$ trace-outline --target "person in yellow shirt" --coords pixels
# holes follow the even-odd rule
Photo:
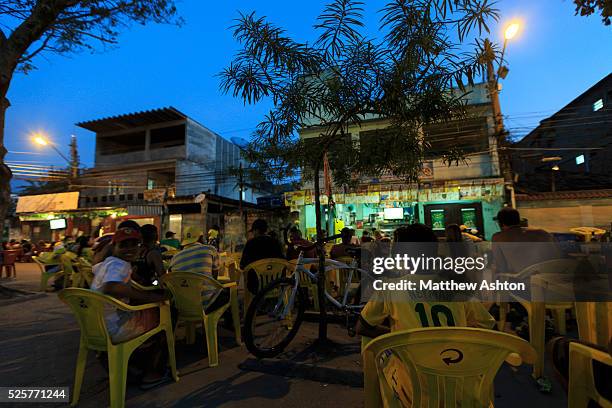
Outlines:
[[[375,291],[363,309],[356,327],[356,332],[363,336],[373,338],[390,332],[427,327],[455,326],[462,327],[492,328],[496,322],[481,302],[468,302],[432,301],[429,297],[426,302],[418,299],[417,295],[405,291],[406,298],[400,298],[397,293],[392,293],[388,291]],[[392,386],[403,405],[408,407],[412,406],[412,386],[409,375],[401,361],[395,355],[391,354],[386,357],[385,365],[383,371],[386,381]],[[437,239],[431,228],[421,224],[414,224],[398,228],[394,234],[394,242],[419,242],[432,243],[434,249]],[[366,393],[377,393],[378,389],[365,389]],[[364,366],[368,366],[371,362],[364,361]],[[416,279],[421,278],[415,274]]]

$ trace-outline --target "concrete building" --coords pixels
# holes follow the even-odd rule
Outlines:
[[[223,214],[239,207],[240,196],[239,179],[230,169],[238,168],[243,161],[239,147],[172,107],[125,114],[77,123],[79,127],[95,132],[96,142],[94,167],[86,171],[79,180],[80,190],[79,208],[123,208],[128,216],[144,217],[141,222],[153,222],[162,224],[162,231],[170,229],[179,234],[185,226],[192,225],[205,229],[207,225],[222,224]],[[245,205],[256,203],[259,193],[248,187],[243,187],[242,198]]]
[[[518,149],[513,152],[513,170],[517,178],[516,188],[526,193],[558,191],[612,189],[612,73],[610,73],[549,118],[542,120],[538,126],[513,147]]]
[[[464,98],[467,105],[468,115],[464,118],[429,126],[423,129],[424,137],[431,145],[424,163],[418,183],[409,183],[393,176],[362,177],[361,184],[357,189],[348,191],[336,185],[333,197],[336,204],[333,228],[338,229],[344,226],[351,226],[360,236],[362,230],[375,228],[389,232],[405,222],[421,222],[433,227],[438,234],[443,234],[445,225],[454,223],[478,229],[488,239],[498,228],[493,218],[504,203],[505,185],[500,169],[493,111],[487,84],[476,84]],[[302,227],[309,235],[313,235],[315,225],[313,191],[313,182],[303,184],[303,190],[287,194],[285,203],[300,212]],[[361,125],[349,128],[351,142],[367,151],[367,144],[381,143],[381,131],[390,125],[387,120],[374,117],[362,120]],[[467,156],[467,162],[456,165],[444,163],[440,155],[451,147],[460,148]],[[320,132],[315,122],[300,132],[303,139],[316,138]]]

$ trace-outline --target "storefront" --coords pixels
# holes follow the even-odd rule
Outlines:
[[[115,207],[87,208],[78,208],[79,192],[62,193],[26,196],[19,197],[16,212],[21,224],[21,236],[32,241],[57,241],[66,236],[75,237],[83,235],[96,237],[108,233],[114,232],[119,224],[128,219],[133,220],[141,225],[148,224],[153,224],[160,228],[160,217],[155,215],[133,214],[127,208]]]
[[[327,196],[321,195],[322,212],[328,233],[337,233],[345,226],[356,230],[357,236],[361,236],[364,230],[371,231],[376,229],[389,234],[400,225],[418,222],[431,226],[438,235],[444,235],[444,228],[450,224],[466,225],[471,228],[476,228],[487,240],[499,229],[493,219],[504,203],[504,185],[502,179],[483,179],[477,180],[447,182],[441,185],[411,186],[383,185],[373,186],[351,193],[334,193],[333,198],[336,204],[329,208]],[[311,190],[303,190],[285,194],[286,205],[293,211],[300,211],[300,227],[311,240],[316,234],[314,194]]]

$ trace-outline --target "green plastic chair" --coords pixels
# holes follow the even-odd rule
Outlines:
[[[504,361],[516,366],[523,362],[532,363],[536,360],[535,350],[528,342],[516,336],[485,329],[450,327],[436,327],[397,331],[376,338],[367,344],[362,352],[364,363],[364,387],[366,395],[365,407],[402,407],[402,395],[412,399],[412,407],[480,408],[492,406],[494,377]],[[394,365],[390,364],[391,355],[398,359],[398,363]],[[392,370],[399,365],[404,370]],[[392,376],[391,384],[388,376]]]
[[[602,364],[612,368],[612,356],[608,353],[601,351],[579,343],[572,342],[569,347],[570,359],[569,365],[568,408],[587,408],[593,400],[598,406],[605,407],[612,407],[612,401],[605,399],[599,392],[597,388],[593,370],[593,361],[598,361]]]
[[[64,271],[59,271],[55,273],[50,273],[46,272],[45,266],[55,266],[60,265],[59,262],[55,263],[47,263],[43,262],[37,257],[33,255],[32,259],[35,264],[39,267],[41,274],[40,289],[42,292],[46,292],[48,286],[48,282],[50,278],[56,279],[64,275]]]
[[[252,269],[254,271],[257,277],[257,292],[253,293],[246,287],[244,293],[244,315],[246,316],[247,311],[250,304],[255,295],[273,281],[280,278],[285,277],[292,267],[290,263],[287,260],[279,258],[266,258],[248,264],[243,270],[244,281],[246,285],[249,273]]]
[[[231,307],[236,342],[241,345],[241,334],[239,310],[237,291],[237,284],[234,282],[223,284],[209,276],[194,272],[170,272],[161,277],[161,284],[169,289],[172,294],[174,305],[178,311],[178,321],[186,322],[187,338],[187,344],[195,343],[195,326],[196,322],[202,322],[208,351],[209,367],[216,367],[219,363],[217,325],[226,308]],[[205,311],[203,305],[202,294],[204,290],[217,292],[216,297],[225,288],[230,288],[230,301],[208,315]]]
[[[176,365],[175,350],[169,303],[165,302],[161,303],[153,303],[135,306],[128,305],[112,297],[91,290],[79,288],[67,288],[58,293],[59,298],[70,307],[76,318],[81,330],[79,352],[76,365],[75,382],[71,407],[78,403],[89,350],[106,351],[108,356],[110,395],[110,408],[123,408],[125,404],[126,383],[128,362],[132,352],[154,335],[161,331],[165,331],[168,346],[169,360],[172,375],[175,381],[179,380]],[[107,329],[105,319],[105,304],[121,310],[132,312],[155,308],[160,308],[160,322],[157,327],[133,339],[117,344],[113,344]]]
[[[94,277],[91,262],[87,258],[83,257],[79,257],[76,261],[75,265],[73,265],[77,268],[73,270],[72,279],[72,287],[84,288],[88,288],[90,287]]]

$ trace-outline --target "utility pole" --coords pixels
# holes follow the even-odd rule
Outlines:
[[[238,176],[239,178],[238,182],[239,192],[239,212],[241,220],[244,222],[245,230],[245,235],[248,230],[247,219],[246,215],[243,210],[243,197],[244,185],[243,170],[243,166],[242,162],[240,162],[239,167],[239,172]]]
[[[78,153],[76,136],[72,134],[70,144],[70,176],[72,180],[76,179],[79,175],[79,168],[80,162]]]
[[[493,61],[489,60],[487,63],[487,79],[494,119],[494,126],[496,140],[499,153],[500,166],[503,177],[506,184],[512,184],[513,180],[512,172],[507,150],[504,148],[507,142],[504,127],[499,98],[498,82],[496,73],[493,65]]]

